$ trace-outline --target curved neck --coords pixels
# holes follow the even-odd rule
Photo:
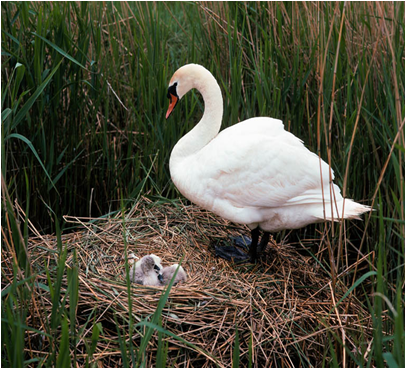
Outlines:
[[[200,73],[193,86],[195,88],[201,93],[204,101],[204,113],[202,118],[198,124],[193,129],[180,139],[174,148],[171,155],[171,159],[176,160],[192,155],[200,150],[210,142],[219,133],[223,114],[223,101],[220,88],[217,82],[210,72],[204,69],[204,73]]]

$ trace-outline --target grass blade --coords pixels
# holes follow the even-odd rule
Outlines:
[[[64,57],[76,64],[82,68],[86,70],[88,69],[84,66],[74,58],[71,56],[69,54],[53,43],[35,32],[32,32],[32,34],[41,39],[53,48]]]
[[[12,126],[10,127],[10,131],[14,130],[18,125],[25,117],[37,99],[48,85],[52,78],[59,68],[63,60],[63,58],[57,65],[49,74],[47,77],[35,91],[30,97],[25,104],[21,107],[16,115],[12,121]]]
[[[233,351],[233,358],[232,367],[235,368],[239,368],[240,366],[239,355],[240,357],[239,340],[238,326],[236,324],[235,331],[235,337]]]
[[[48,178],[53,188],[58,192],[58,191],[53,182],[49,174],[39,156],[37,152],[31,142],[25,137],[20,134],[14,133],[12,133],[6,137],[6,141],[12,138],[15,138],[20,140],[27,144],[27,145],[30,149],[41,166],[45,174]]]
[[[70,354],[69,349],[69,332],[68,323],[66,318],[65,316],[62,320],[62,330],[61,339],[58,356],[56,362],[56,367],[65,368],[70,368],[71,366]]]

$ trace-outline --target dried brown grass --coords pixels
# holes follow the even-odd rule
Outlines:
[[[262,261],[256,265],[236,265],[214,256],[212,244],[229,236],[248,233],[248,229],[236,226],[194,206],[186,206],[180,203],[154,203],[144,198],[128,213],[104,220],[95,220],[64,217],[68,221],[80,225],[80,230],[62,236],[63,245],[69,249],[66,265],[70,267],[74,248],[77,252],[79,268],[79,301],[77,313],[77,325],[79,330],[84,327],[90,313],[94,312],[93,324],[102,323],[103,331],[93,356],[98,366],[122,366],[121,354],[117,339],[116,320],[127,333],[129,311],[124,262],[125,245],[139,257],[151,253],[161,256],[163,266],[181,261],[189,277],[186,283],[173,287],[162,315],[162,326],[177,336],[195,345],[199,350],[188,346],[174,338],[165,336],[168,346],[167,367],[231,367],[233,346],[237,327],[240,345],[240,366],[248,366],[250,352],[253,367],[271,367],[322,366],[322,354],[334,334],[344,340],[349,350],[358,350],[351,341],[351,331],[362,331],[365,336],[370,336],[371,321],[369,312],[356,299],[352,299],[348,312],[344,311],[345,305],[333,306],[346,292],[346,288],[338,282],[332,294],[331,278],[323,267],[329,263],[320,262],[302,249],[288,244],[278,244],[272,240]],[[147,319],[154,313],[163,288],[132,285],[132,312],[135,322]],[[52,266],[56,257],[57,241],[54,236],[39,236],[29,239],[29,251],[34,269],[43,270],[43,265]],[[34,292],[37,309],[33,308],[29,324],[41,331],[44,318],[39,315],[51,312],[49,292],[39,290]],[[83,365],[87,354],[83,340],[91,340],[92,323],[86,327],[76,347],[79,367]],[[157,352],[157,334],[153,335],[147,349],[147,366],[154,366]],[[136,331],[131,338],[135,346],[139,345],[143,331]],[[37,282],[47,284],[46,274],[37,275]],[[67,288],[67,280],[63,279],[62,290]],[[35,332],[30,339],[34,343]],[[306,355],[309,361],[303,361]],[[125,339],[130,339],[128,332]]]

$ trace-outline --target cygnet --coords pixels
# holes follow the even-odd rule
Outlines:
[[[175,264],[173,265],[168,267],[164,267],[162,271],[162,284],[166,285],[170,282],[177,269],[179,264]],[[182,266],[179,266],[179,268],[175,278],[174,284],[176,284],[179,282],[185,282],[187,278],[186,272],[184,270]]]
[[[162,279],[163,281],[161,259],[157,256],[153,254],[145,256],[135,263],[135,265],[131,268],[130,273],[130,280],[135,283],[143,285],[155,286],[159,286],[163,284]]]

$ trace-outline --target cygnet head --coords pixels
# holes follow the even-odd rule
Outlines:
[[[157,256],[153,254],[151,254],[145,256],[136,263],[136,268],[138,264],[142,269],[143,272],[146,273],[152,270],[155,270],[157,274],[160,273],[160,272],[163,268],[161,264],[161,259]]]
[[[162,281],[162,272],[163,268],[161,264],[161,260],[157,255],[152,254],[143,257],[138,261],[132,269],[130,277],[133,282],[144,285],[160,285]]]

